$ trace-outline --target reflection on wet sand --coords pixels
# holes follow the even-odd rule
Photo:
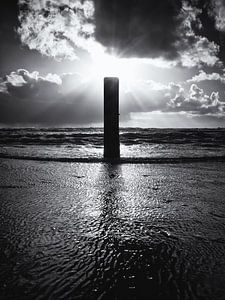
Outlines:
[[[140,222],[133,222],[129,219],[120,218],[119,211],[123,201],[122,192],[125,188],[121,165],[114,165],[106,164],[101,167],[99,179],[100,195],[100,207],[101,213],[99,217],[98,237],[94,242],[98,250],[95,252],[96,264],[94,268],[94,280],[95,286],[94,291],[99,292],[101,299],[165,299],[171,297],[175,299],[194,297],[194,292],[191,288],[186,275],[187,270],[176,270],[179,264],[173,240],[167,244],[161,236],[154,240],[154,234],[149,236],[143,235],[145,225]],[[145,239],[139,239],[140,234]],[[138,231],[138,235],[134,234]]]
[[[1,244],[0,293],[1,299],[117,299],[223,299],[224,291],[225,266],[224,255],[225,246],[224,237],[225,222],[222,213],[224,206],[223,197],[225,190],[225,172],[223,165],[206,164],[186,165],[133,165],[99,164],[67,164],[43,163],[6,160],[0,164],[0,195],[2,200],[0,204]]]

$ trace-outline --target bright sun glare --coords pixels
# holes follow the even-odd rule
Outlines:
[[[121,81],[126,83],[129,84],[134,80],[134,63],[132,63],[132,60],[128,59],[121,58],[107,54],[101,54],[93,59],[93,63],[91,67],[91,75],[92,77],[96,77],[97,79],[101,79],[105,77],[118,77]]]

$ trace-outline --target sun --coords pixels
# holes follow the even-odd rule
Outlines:
[[[135,71],[134,64],[133,64],[131,59],[120,58],[116,56],[110,55],[105,53],[101,53],[101,55],[96,55],[92,60],[92,64],[90,68],[90,75],[93,79],[94,76],[97,79],[102,79],[105,77],[118,77],[120,81],[127,84],[131,84],[131,83],[134,79]]]

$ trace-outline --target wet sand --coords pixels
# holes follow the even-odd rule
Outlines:
[[[0,167],[0,299],[126,299],[224,299],[225,291],[225,164],[220,162],[177,164],[132,164],[114,165],[99,163],[34,162],[30,161],[1,159]]]

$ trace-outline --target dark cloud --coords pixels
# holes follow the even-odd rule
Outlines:
[[[199,35],[205,37],[210,41],[216,43],[220,48],[218,55],[219,58],[224,64],[225,60],[225,23],[224,18],[225,14],[225,2],[222,0],[189,0],[189,3],[193,6],[198,8],[201,12],[199,15],[199,20],[203,26],[200,27],[194,26],[195,33]]]
[[[82,78],[76,74],[64,74],[60,76],[53,74],[49,74],[45,76],[40,76],[39,72],[29,72],[26,70],[21,69],[8,75],[3,79],[0,80],[0,124],[20,124],[24,125],[33,124],[49,125],[84,124],[88,124],[102,121],[102,108],[101,99],[95,95],[95,89],[82,82]],[[89,89],[92,93],[88,93]]]
[[[181,1],[177,0],[120,0],[107,1],[103,0],[95,0],[95,35],[97,40],[110,50],[110,48],[114,48],[121,56],[154,57],[162,56],[170,59],[175,57],[178,55],[176,47],[176,43],[179,38],[179,34],[178,29],[182,21],[179,17],[180,11],[182,6]]]
[[[122,57],[155,58],[161,58],[172,61],[175,65],[180,64],[185,67],[192,67],[206,65],[213,66],[219,63],[219,47],[216,42],[210,40],[203,35],[195,33],[203,28],[201,20],[202,10],[198,8],[197,4],[191,6],[188,1],[176,0],[115,0],[111,1],[95,0],[63,0],[59,2],[52,0],[31,0],[19,0],[20,10],[19,17],[20,25],[17,31],[20,37],[22,44],[47,56],[52,57],[59,61],[67,59],[73,60],[77,59],[81,53],[87,52],[94,58],[96,54],[106,51]]]

